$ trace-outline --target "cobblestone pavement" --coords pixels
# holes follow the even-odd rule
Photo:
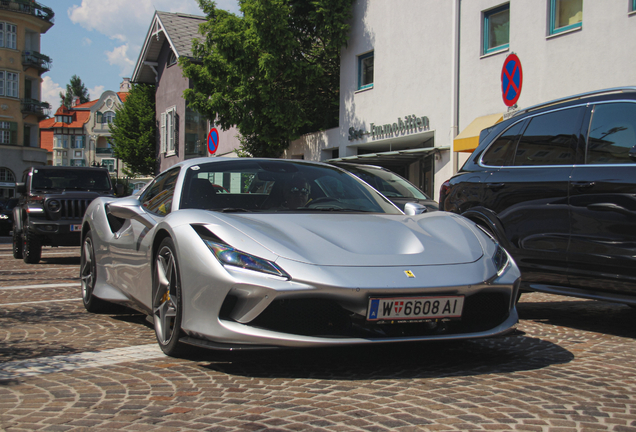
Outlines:
[[[92,430],[171,431],[201,430],[208,431],[298,431],[303,430],[336,431],[636,431],[636,310],[620,305],[535,293],[523,295],[519,304],[520,318],[518,335],[475,341],[348,348],[220,353],[194,350],[186,359],[166,358],[156,346],[153,330],[143,316],[126,310],[114,315],[87,314],[81,303],[78,275],[79,248],[45,248],[41,264],[31,266],[12,258],[10,244],[0,245],[0,431],[85,431]]]

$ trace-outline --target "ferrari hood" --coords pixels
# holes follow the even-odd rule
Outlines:
[[[226,231],[223,239],[239,249],[238,237],[246,236],[279,257],[309,264],[332,266],[404,266],[454,264],[474,262],[483,255],[482,247],[474,232],[460,217],[444,212],[435,212],[417,216],[365,214],[346,215],[338,214],[219,214],[215,215],[233,228]]]

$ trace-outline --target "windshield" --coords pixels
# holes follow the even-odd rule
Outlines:
[[[402,198],[429,199],[425,194],[420,191],[417,187],[398,175],[386,170],[370,167],[360,167],[352,165],[343,165],[342,168],[353,173],[372,186],[387,197],[392,198]]]
[[[38,168],[32,171],[31,188],[41,190],[72,190],[95,191],[107,191],[111,189],[110,179],[106,171],[94,169],[83,169],[75,170]]]
[[[334,167],[316,164],[278,160],[253,160],[246,159],[199,164],[188,169],[184,182],[180,208],[196,208],[227,212],[365,212],[400,214],[400,212],[391,202],[355,177]]]

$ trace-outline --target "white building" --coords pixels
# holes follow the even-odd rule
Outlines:
[[[520,108],[562,97],[610,87],[636,85],[636,0],[594,0],[421,0],[359,0],[354,3],[349,40],[341,55],[340,104],[340,127],[304,136],[293,142],[283,157],[328,161],[333,159],[384,166],[406,177],[434,198],[439,198],[439,185],[454,174],[477,144],[479,131],[501,120],[508,111],[516,109],[504,103],[504,94]],[[522,74],[516,71],[512,81],[522,86],[519,94],[502,85],[503,65],[513,52],[519,60]]]

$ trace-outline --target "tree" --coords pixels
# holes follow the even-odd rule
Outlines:
[[[90,101],[90,96],[87,89],[80,78],[76,75],[73,75],[69,83],[66,87],[66,95],[60,91],[61,104],[65,106],[70,109],[73,101],[74,96],[78,96],[81,104]]]
[[[123,171],[127,176],[134,177],[138,175],[146,176],[155,174],[156,164],[156,130],[155,107],[155,86],[143,84],[133,84],[127,96],[120,109],[116,110],[114,121],[109,125],[111,133],[110,141],[113,148],[113,155],[122,160],[125,164]]]
[[[306,133],[338,126],[340,52],[347,40],[353,0],[239,0],[242,17],[217,8],[212,0],[197,0],[207,17],[207,22],[201,25],[202,41],[195,39],[193,43],[194,61],[181,57],[180,62],[184,76],[191,80],[192,88],[183,92],[188,105],[224,129],[236,126],[242,136],[242,150],[254,156],[278,157],[291,141]]]

